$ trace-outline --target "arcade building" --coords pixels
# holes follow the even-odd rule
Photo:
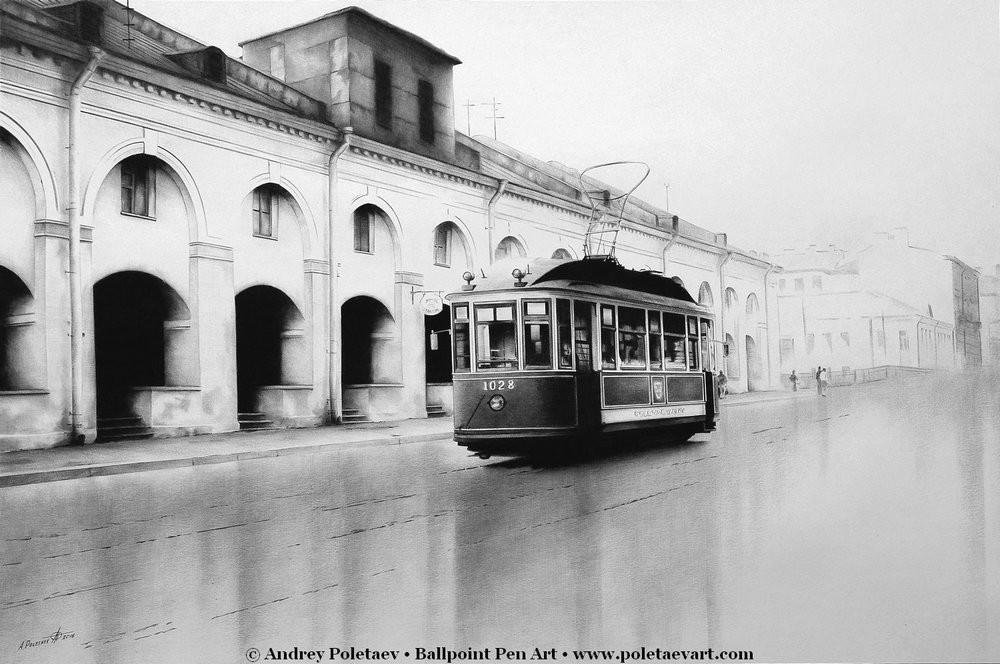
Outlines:
[[[265,427],[292,427],[448,415],[451,408],[449,312],[437,297],[462,287],[462,273],[529,256],[579,259],[590,211],[574,170],[489,139],[466,136],[454,130],[452,72],[459,60],[428,42],[353,6],[243,43],[239,60],[112,0],[9,0],[0,6],[0,402],[0,452],[123,437],[177,436]],[[765,256],[731,247],[725,237],[635,199],[627,207],[616,255],[624,265],[675,276],[698,301],[714,309],[720,340],[730,349],[724,365],[733,392],[777,386],[777,342],[768,325],[776,310],[776,267]]]

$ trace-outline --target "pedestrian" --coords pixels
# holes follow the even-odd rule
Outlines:
[[[820,386],[820,395],[826,397],[826,389],[828,381],[828,372],[826,368],[821,368],[819,380]]]
[[[794,369],[790,373],[789,379],[793,392],[797,391],[797,384],[799,380]]]
[[[719,397],[720,399],[725,397],[727,394],[727,385],[728,379],[724,372],[720,369],[717,379],[717,385]]]
[[[822,391],[821,375],[822,367],[818,365],[815,374],[815,378],[817,393],[818,396],[822,396],[823,392]]]

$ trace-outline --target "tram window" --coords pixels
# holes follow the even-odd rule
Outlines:
[[[614,307],[603,305],[601,307],[601,343],[602,365],[602,369],[615,369],[617,365],[616,354],[616,333],[615,324]]]
[[[687,350],[688,370],[695,371],[699,369],[699,348],[698,325],[698,319],[695,317],[688,317],[688,339]]]
[[[622,368],[647,369],[646,356],[646,317],[645,310],[619,307],[619,336],[618,340],[619,356]]]
[[[593,371],[592,343],[592,333],[591,329],[594,313],[594,304],[577,301],[574,305],[574,333],[576,349],[577,369],[583,371]]]
[[[648,318],[649,342],[649,356],[650,368],[654,370],[658,370],[662,368],[663,360],[663,354],[661,350],[661,346],[662,340],[660,324],[660,313],[655,311],[648,311]]]
[[[523,303],[524,313],[524,334],[525,368],[551,368],[552,364],[551,355],[551,345],[549,307],[549,301],[527,301]]]
[[[563,369],[571,369],[573,365],[572,336],[572,321],[570,307],[570,301],[560,299],[556,301],[556,311],[558,338],[558,368]]]
[[[685,351],[686,347],[685,332],[685,317],[679,314],[663,313],[663,334],[664,368],[670,370],[687,370],[687,361]]]
[[[702,367],[714,373],[716,364],[712,351],[712,322],[702,318],[700,322],[701,332],[701,357]]]
[[[478,369],[517,368],[516,329],[513,303],[503,305],[479,305],[475,306],[476,320],[476,356]]]
[[[470,361],[470,344],[468,314],[468,305],[456,305],[453,310],[454,322],[454,368],[455,372],[467,372],[471,370]]]

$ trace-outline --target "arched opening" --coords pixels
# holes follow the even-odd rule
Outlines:
[[[524,258],[527,254],[526,250],[522,243],[517,239],[511,236],[507,236],[501,240],[496,249],[494,256],[495,260],[503,260],[509,258]]]
[[[730,334],[726,332],[725,337],[726,351],[724,360],[725,374],[730,379],[739,377],[740,373],[734,337]]]
[[[245,289],[236,296],[237,401],[239,413],[255,413],[260,411],[260,392],[264,386],[295,385],[305,383],[309,356],[304,334],[304,318],[292,300],[280,290],[270,286],[260,285]]]
[[[699,288],[698,299],[698,304],[704,306],[711,308],[714,307],[714,301],[711,287],[707,282],[703,282]]]
[[[425,357],[426,379],[427,384],[452,384],[452,364],[450,322],[450,309],[449,305],[444,305],[442,311],[435,315],[424,317],[425,335]]]
[[[672,280],[683,288],[685,287],[685,286],[684,282],[680,276],[675,275],[671,277]]]
[[[574,260],[572,253],[568,250],[564,248],[557,248],[552,254],[550,258],[560,260]]]
[[[738,296],[736,292],[733,288],[727,288],[725,292],[724,305],[727,313],[734,311],[738,304]]]
[[[464,271],[472,267],[472,253],[466,237],[459,227],[454,222],[443,222],[435,227],[432,239],[433,243],[432,260],[434,265],[440,267],[453,268]]]
[[[745,338],[748,390],[752,392],[763,388],[760,383],[762,374],[761,361],[756,342],[752,336],[748,335]]]
[[[180,296],[173,288],[158,278],[143,272],[125,271],[106,276],[94,285],[94,326],[96,362],[97,412],[99,419],[135,416],[135,388],[184,384],[189,374],[190,354],[185,351],[184,338],[190,331],[190,312]]]
[[[746,302],[746,314],[749,319],[754,320],[759,315],[760,309],[758,299],[754,293],[750,293]]]
[[[28,288],[20,278],[10,270],[0,266],[0,391],[10,391],[36,387],[32,383],[32,371],[35,355],[30,332],[33,328],[33,298]]]
[[[398,383],[400,379],[400,360],[398,352],[393,352],[396,340],[396,327],[394,319],[389,310],[379,301],[366,296],[357,296],[346,301],[342,307],[342,376],[344,385],[356,385]]]

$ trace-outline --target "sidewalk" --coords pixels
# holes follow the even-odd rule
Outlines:
[[[29,484],[217,463],[381,445],[399,445],[451,437],[453,423],[451,417],[331,426],[312,428],[237,432],[186,437],[119,441],[108,443],[0,453],[0,488]],[[727,407],[816,396],[803,390],[798,392],[759,392],[729,395],[720,404]]]

